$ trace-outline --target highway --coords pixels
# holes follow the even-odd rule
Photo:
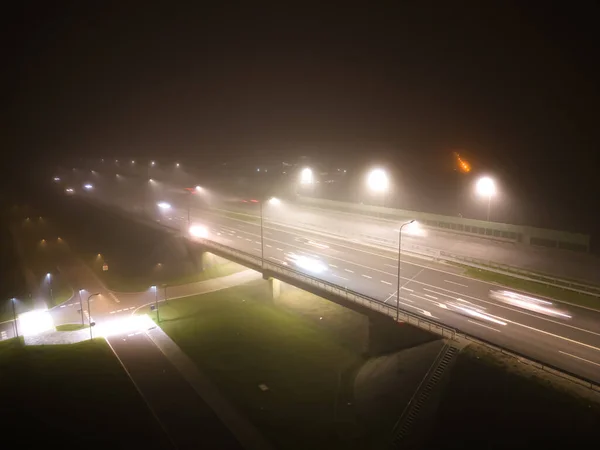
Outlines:
[[[555,305],[568,316],[553,316],[497,301],[489,295],[502,287],[462,276],[460,269],[414,257],[403,256],[401,268],[401,290],[399,299],[396,291],[397,279],[397,255],[392,252],[368,246],[349,240],[284,225],[279,219],[273,223],[269,212],[265,221],[264,236],[264,257],[272,262],[281,264],[392,305],[399,301],[401,309],[433,319],[472,335],[600,383],[600,312],[572,305]],[[206,239],[261,257],[260,225],[254,216],[244,220],[217,210],[209,210],[192,207],[190,211],[190,222],[206,229]],[[164,209],[155,208],[157,220],[163,224],[186,233],[188,228],[186,195],[172,195],[168,197],[170,208]],[[134,201],[123,198],[90,193],[88,197],[115,206],[114,198],[119,198],[119,206],[129,211],[142,209]],[[154,204],[165,197],[162,195],[153,199]]]

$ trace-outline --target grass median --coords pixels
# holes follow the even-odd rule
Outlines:
[[[17,339],[0,342],[0,403],[3,409],[3,428],[11,431],[9,441],[28,447],[44,447],[55,445],[97,449],[112,448],[117,442],[120,448],[167,448],[159,426],[105,341],[100,339],[69,345],[43,346],[25,346]]]
[[[423,448],[443,448],[448,446],[465,449],[556,448],[565,445],[569,448],[584,448],[597,439],[597,425],[600,421],[600,404],[597,396],[584,388],[577,387],[575,394],[573,385],[563,380],[552,380],[549,375],[518,362],[511,358],[490,352],[482,348],[470,346],[461,353],[452,371],[438,408],[431,439]]]
[[[217,385],[224,394],[245,413],[277,448],[288,449],[323,448],[353,448],[345,442],[336,434],[336,401],[341,373],[361,361],[361,356],[334,340],[326,330],[270,303],[265,282],[255,282],[190,298],[174,300],[160,306],[161,326],[169,335]]]
[[[464,275],[477,279],[498,284],[510,288],[516,289],[533,294],[554,299],[558,301],[567,302],[586,307],[600,310],[600,298],[590,295],[580,293],[534,281],[517,278],[512,276],[474,268],[466,268]]]

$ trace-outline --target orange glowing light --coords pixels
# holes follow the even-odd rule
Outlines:
[[[471,170],[471,165],[466,160],[462,159],[458,153],[455,153],[455,156],[458,170],[462,172],[463,173],[469,173]]]

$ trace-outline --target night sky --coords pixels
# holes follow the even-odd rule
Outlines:
[[[262,8],[249,1],[246,8],[204,6],[210,2],[196,2],[195,9],[172,2],[29,2],[4,16],[4,95],[11,109],[5,135],[14,163],[43,156],[48,161],[74,155],[91,156],[117,155],[148,156],[174,155],[201,160],[219,157],[254,156],[259,160],[293,157],[302,154],[328,154],[346,162],[373,158],[412,173],[410,190],[419,192],[420,184],[435,185],[452,163],[451,152],[457,149],[473,163],[475,170],[497,175],[516,212],[511,217],[541,225],[593,232],[599,229],[599,136],[597,47],[599,7],[586,1],[561,8],[548,6],[545,2],[388,2],[388,8],[347,2],[335,7],[303,2],[294,7],[285,2]]]

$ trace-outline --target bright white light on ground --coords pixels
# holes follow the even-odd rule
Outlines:
[[[71,188],[66,188],[65,191],[66,193],[70,193],[69,194],[74,192],[75,191]]]
[[[34,310],[19,315],[18,317],[19,329],[23,336],[32,336],[54,329],[54,324],[50,312],[47,310]]]
[[[198,192],[200,192],[204,189],[200,186],[195,186],[195,190]]]
[[[133,333],[141,331],[145,331],[155,326],[155,325],[151,318],[147,315],[136,315],[134,316],[126,316],[104,322],[94,327],[94,334],[104,337],[108,337],[128,333]]]
[[[131,164],[135,164],[135,161],[133,160],[131,160]]]
[[[281,201],[277,198],[273,197],[267,202],[271,205],[272,205],[276,206],[281,204]]]
[[[496,195],[496,186],[494,180],[489,177],[482,177],[477,181],[476,186],[476,190],[478,194],[482,196],[489,197]]]
[[[176,167],[180,167],[180,163],[176,163]]]
[[[90,190],[93,188],[93,185],[88,183],[89,184],[85,184],[84,187],[85,189]]]
[[[50,272],[49,274],[48,272],[46,275],[46,279],[47,277],[49,279],[51,276]]]
[[[369,172],[367,179],[367,184],[370,189],[375,192],[384,192],[388,190],[389,185],[389,181],[388,177],[386,173],[383,169],[374,169]]]
[[[60,177],[54,177],[53,179],[55,182],[59,182],[61,180]]]
[[[189,234],[194,237],[201,238],[207,238],[208,236],[208,231],[206,227],[199,225],[193,225],[189,227]]]
[[[312,184],[314,181],[313,173],[311,169],[309,168],[303,168],[300,174],[300,183],[303,184]]]
[[[154,166],[155,165],[155,161],[151,161],[151,166]]]
[[[169,203],[165,202],[161,202],[157,203],[157,205],[160,209],[164,210],[168,210],[172,207],[171,206]]]

